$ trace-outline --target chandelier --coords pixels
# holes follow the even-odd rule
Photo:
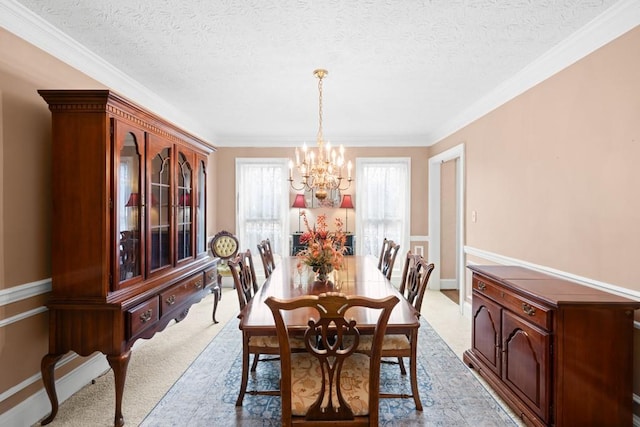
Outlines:
[[[289,161],[289,181],[292,188],[297,191],[303,190],[308,191],[313,191],[317,200],[324,200],[330,191],[338,189],[343,190],[349,188],[352,180],[351,174],[352,166],[351,160],[347,165],[347,184],[344,188],[340,188],[343,178],[342,174],[344,163],[344,146],[340,146],[338,152],[332,148],[330,143],[324,141],[322,128],[323,116],[323,110],[322,106],[323,94],[322,88],[323,78],[328,75],[328,71],[323,69],[316,69],[313,74],[318,78],[319,102],[319,127],[317,135],[317,149],[308,149],[305,142],[300,152],[296,147],[295,156],[295,166],[301,177],[301,187],[294,186],[293,173],[294,164],[292,160]]]

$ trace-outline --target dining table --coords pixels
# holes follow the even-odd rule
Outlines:
[[[317,295],[328,292],[336,292],[353,296],[360,296],[379,299],[392,295],[397,295],[400,301],[394,308],[387,325],[386,334],[405,334],[409,336],[416,336],[420,325],[419,314],[377,267],[377,259],[372,256],[353,255],[344,257],[341,268],[330,272],[326,281],[318,281],[315,273],[296,256],[283,257],[270,276],[258,290],[251,300],[239,314],[240,321],[239,326],[246,336],[259,335],[277,335],[273,316],[265,301],[270,296],[283,299],[289,299],[304,295]],[[346,315],[355,320],[361,333],[373,333],[379,313],[376,309],[362,308],[350,308]],[[285,321],[291,334],[303,333],[306,328],[310,317],[314,317],[313,313],[302,310],[294,310],[285,314]]]

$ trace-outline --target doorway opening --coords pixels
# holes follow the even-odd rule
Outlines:
[[[429,232],[429,258],[435,265],[430,282],[430,287],[435,290],[456,288],[458,292],[457,299],[461,313],[463,312],[466,293],[464,251],[464,144],[460,144],[429,159],[429,201],[428,210]],[[454,263],[453,269],[455,277],[454,284],[442,280],[443,254],[443,238],[447,239],[445,246],[452,245],[451,253],[455,259],[444,258],[445,263]],[[455,179],[454,190],[443,194],[443,166],[445,164],[454,166],[453,175]],[[450,206],[452,197],[454,204],[453,214],[447,213],[447,218],[443,218],[443,196],[446,200],[444,204]],[[445,223],[452,222],[454,232],[442,231],[443,219]],[[444,256],[448,256],[448,251]]]

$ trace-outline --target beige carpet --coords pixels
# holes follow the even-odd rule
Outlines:
[[[192,306],[188,315],[182,322],[169,324],[165,330],[157,334],[151,340],[139,340],[134,344],[128,368],[123,400],[123,414],[126,426],[134,426],[138,425],[221,329],[230,318],[238,314],[239,306],[235,290],[225,288],[218,309],[216,317],[219,323],[214,325],[211,318],[213,303],[213,295],[209,295],[198,304]],[[115,402],[114,373],[110,370],[61,404],[57,416],[49,426],[113,426]]]

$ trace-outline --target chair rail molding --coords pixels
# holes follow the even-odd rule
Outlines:
[[[37,296],[51,291],[51,278],[33,282],[0,290],[0,307],[6,305],[19,301]]]
[[[533,270],[541,272],[564,279],[570,280],[580,284],[605,291],[636,300],[640,300],[640,291],[636,291],[624,288],[608,283],[592,279],[586,277],[544,266],[487,251],[469,246],[465,246],[464,249],[465,254],[474,256],[503,265],[515,265],[524,267]],[[468,262],[468,264],[478,264],[473,262]]]

